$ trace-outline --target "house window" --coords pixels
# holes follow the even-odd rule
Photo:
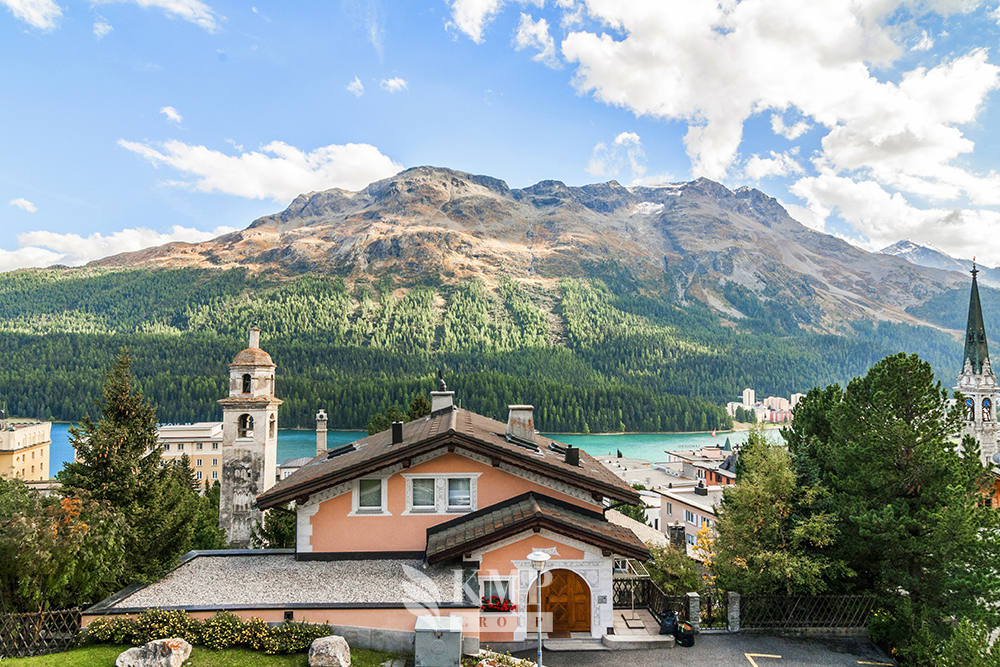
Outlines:
[[[691,524],[697,526],[697,517],[693,512],[689,510],[685,510],[684,514],[686,522]]]
[[[250,438],[255,434],[253,433],[254,423],[253,417],[247,414],[243,414],[238,417],[237,429],[239,438]]]
[[[471,506],[471,486],[469,478],[452,478],[448,480],[448,505],[449,509],[469,509]]]
[[[178,451],[183,451],[184,449],[184,444],[182,443],[180,444],[178,444]]]
[[[353,510],[349,516],[360,515],[388,515],[386,504],[386,492],[387,486],[386,479],[374,478],[356,480],[353,495]]]
[[[170,451],[170,444],[165,444],[164,447],[164,451]]]
[[[435,508],[435,479],[430,478],[426,479],[412,479],[412,505],[414,510],[429,510],[433,511]]]
[[[213,451],[218,449],[218,443],[213,443],[212,446]]]
[[[212,460],[212,466],[218,466],[218,459],[214,458]]]
[[[197,480],[201,480],[203,476],[203,475],[202,471],[196,471],[196,478]]]
[[[202,466],[202,459],[196,459],[196,467],[198,467]]]
[[[201,451],[203,448],[203,444],[201,443],[197,443],[196,446],[196,450],[197,450]]]
[[[690,533],[685,533],[685,537],[687,545],[694,546],[695,546],[696,542],[696,536]]]
[[[489,606],[500,605],[505,600],[511,600],[511,590],[510,581],[505,579],[483,579],[481,583],[482,597],[485,598],[484,604]]]
[[[211,476],[213,480],[217,480],[218,478],[218,471],[213,470],[211,474]]]
[[[667,514],[671,516],[672,516],[672,503],[667,503]]]
[[[654,529],[659,530],[659,524],[658,526],[659,521],[658,518],[654,518]]]
[[[702,520],[702,526],[707,527],[711,528],[712,523],[710,519],[704,518]]]

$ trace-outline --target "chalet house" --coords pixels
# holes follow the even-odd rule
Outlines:
[[[182,608],[204,618],[220,608],[278,623],[283,619],[330,623],[347,637],[412,636],[418,615],[430,613],[463,617],[463,644],[470,651],[483,642],[494,646],[529,641],[535,631],[537,575],[527,555],[541,551],[551,556],[541,576],[543,628],[550,636],[600,638],[613,627],[613,573],[616,558],[648,559],[648,550],[634,532],[605,518],[607,507],[641,502],[638,493],[590,455],[535,433],[532,406],[511,406],[507,424],[458,408],[443,385],[433,393],[431,415],[322,453],[258,495],[257,509],[277,512],[292,507],[298,521],[295,552],[258,550],[193,553],[165,579],[138,590],[126,590],[85,612],[84,624],[100,615],[134,613],[148,607]],[[510,599],[514,609],[499,611],[480,606],[481,596]],[[401,645],[361,639],[359,644],[399,649]]]
[[[447,564],[475,573],[477,596],[508,598],[515,606],[516,624],[511,613],[504,624],[489,623],[489,618],[475,619],[483,642],[523,641],[535,617],[535,573],[527,556],[537,550],[551,556],[543,580],[543,612],[551,612],[553,633],[582,633],[599,639],[612,625],[612,578],[614,557],[646,559],[648,551],[632,531],[606,521],[603,510],[612,504],[641,502],[635,491],[588,454],[535,434],[531,406],[511,406],[507,425],[454,406],[451,391],[432,392],[432,414],[330,451],[305,465],[258,497],[260,509],[278,508],[294,500],[297,516],[296,560],[331,561],[351,559],[421,559],[428,567]],[[396,627],[413,626],[414,616],[403,608],[385,621]]]

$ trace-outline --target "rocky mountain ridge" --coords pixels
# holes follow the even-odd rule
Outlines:
[[[617,289],[657,293],[679,305],[697,299],[736,322],[757,302],[783,310],[808,330],[844,332],[855,319],[919,322],[904,309],[967,282],[962,274],[914,264],[898,257],[869,253],[796,222],[776,200],[749,186],[732,190],[707,179],[655,186],[624,187],[615,181],[572,188],[558,181],[544,181],[523,189],[511,189],[503,180],[434,167],[416,167],[375,183],[356,193],[338,189],[300,195],[282,212],[257,219],[247,229],[198,244],[176,243],[98,260],[97,265],[159,268],[244,266],[254,270],[277,270],[290,274],[317,272],[337,274],[352,282],[391,273],[401,285],[431,280],[445,283],[476,277],[493,286],[504,275],[542,290],[555,289],[562,277],[600,277]]]

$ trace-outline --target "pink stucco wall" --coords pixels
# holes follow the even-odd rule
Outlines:
[[[428,527],[453,519],[461,514],[400,515],[406,510],[404,474],[423,473],[480,473],[478,480],[478,510],[529,491],[533,491],[593,510],[597,504],[580,500],[485,464],[454,453],[447,453],[430,461],[412,467],[394,475],[387,482],[387,508],[391,516],[348,516],[352,509],[352,494],[349,492],[321,503],[318,512],[311,517],[312,533],[310,544],[313,552],[424,551],[426,546],[426,531]]]

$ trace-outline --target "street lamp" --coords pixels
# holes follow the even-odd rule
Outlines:
[[[550,555],[546,553],[538,551],[534,551],[527,556],[537,573],[538,588],[537,603],[538,647],[538,667],[543,667],[542,662],[542,601],[541,592],[542,584],[541,579],[543,570],[546,562],[550,559]]]

